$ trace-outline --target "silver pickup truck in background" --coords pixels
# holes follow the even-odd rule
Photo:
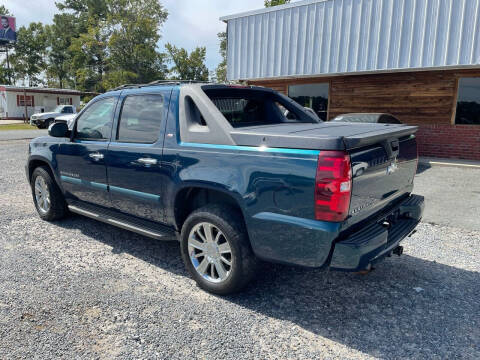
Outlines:
[[[35,125],[39,128],[48,128],[50,124],[54,122],[57,117],[64,115],[72,114],[76,114],[76,107],[73,105],[59,105],[51,112],[37,113],[33,114],[30,118],[30,124]]]

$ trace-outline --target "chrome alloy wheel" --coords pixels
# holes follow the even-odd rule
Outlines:
[[[231,247],[226,237],[214,224],[203,222],[194,226],[190,232],[188,239],[188,253],[191,261],[197,273],[205,279],[213,283],[220,283],[224,281],[229,277],[232,267],[233,260]]]
[[[35,180],[34,186],[35,196],[36,202],[39,210],[42,214],[46,214],[50,209],[51,203],[49,190],[44,178],[41,176],[37,176]]]

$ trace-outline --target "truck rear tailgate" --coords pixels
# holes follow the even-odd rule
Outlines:
[[[398,138],[394,134],[374,140],[373,144],[349,150],[352,170],[352,193],[349,214],[344,227],[348,227],[363,220],[379,211],[403,196],[412,192],[413,188],[413,182],[417,167],[417,145],[414,130]],[[356,139],[351,142],[362,143],[366,139]],[[347,144],[350,139],[346,139]]]

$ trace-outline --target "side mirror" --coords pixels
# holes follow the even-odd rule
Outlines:
[[[68,129],[68,125],[65,123],[54,123],[52,124],[51,124],[48,130],[48,134],[53,137],[57,137],[59,138],[66,137],[70,137],[70,130]]]

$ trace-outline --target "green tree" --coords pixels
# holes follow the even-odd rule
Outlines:
[[[37,85],[42,82],[39,76],[46,70],[46,64],[45,60],[47,40],[45,29],[42,23],[38,22],[39,23],[32,23],[27,27],[23,26],[18,29],[17,34],[17,41],[14,54],[11,57],[11,64],[16,80],[28,80],[28,85],[31,86]]]
[[[206,47],[198,47],[189,54],[188,51],[183,48],[179,48],[167,42],[166,47],[168,54],[168,59],[173,65],[169,71],[172,79],[179,80],[208,81],[209,72],[205,64],[206,54]]]
[[[10,84],[10,80],[6,62],[6,59],[3,59],[0,65],[0,84]],[[10,76],[12,75],[10,70]]]
[[[47,37],[47,78],[50,85],[56,87],[64,88],[67,84],[71,86],[75,84],[70,83],[73,79],[72,70],[72,54],[69,49],[74,38],[79,36],[80,32],[77,20],[75,15],[65,13],[63,14],[54,14],[53,25],[46,25],[45,29]]]
[[[11,15],[9,11],[4,5],[0,5],[0,15],[7,15],[7,16]]]
[[[271,7],[286,4],[290,3],[290,0],[265,0],[264,3],[265,7]]]
[[[167,18],[168,14],[158,0],[64,0],[56,5],[63,15],[76,17],[78,23],[75,36],[70,40],[71,44],[66,43],[59,46],[60,49],[68,45],[67,67],[75,86],[80,89],[100,92],[111,87],[117,86],[123,83],[142,83],[164,78],[166,74],[165,57],[157,51],[157,44],[160,38],[160,30]],[[51,66],[51,74],[59,78],[58,66]],[[51,61],[52,65],[61,62]]]
[[[65,1],[56,3],[58,9],[62,11],[61,15],[71,15],[75,19],[74,30],[74,35],[70,40],[71,45],[63,52],[68,52],[69,62],[69,68],[68,72],[74,87],[81,90],[100,92],[104,91],[102,82],[105,71],[108,51],[107,46],[109,35],[107,27],[108,6],[106,0],[63,0]]]
[[[106,89],[102,86],[102,82],[105,71],[107,56],[107,50],[108,34],[105,33],[105,28],[101,27],[89,26],[88,32],[80,34],[78,38],[72,39],[72,44],[69,49],[72,54],[72,68],[74,75],[76,87],[82,90],[89,91],[102,92]]]
[[[60,11],[72,13],[76,16],[79,21],[85,24],[87,19],[106,19],[108,11],[107,0],[65,0],[62,2],[56,2],[56,6]]]
[[[126,82],[146,83],[156,80],[165,78],[166,72],[163,55],[157,52],[157,44],[160,38],[160,30],[167,18],[168,13],[157,0],[107,0],[108,10],[107,25],[110,31],[110,36],[108,42],[109,57],[108,68],[111,73],[108,77],[109,86],[116,86]]]
[[[46,81],[50,86],[73,87],[80,90],[100,92],[127,82],[142,83],[165,78],[168,72],[166,64],[167,55],[159,52],[157,46],[160,36],[160,30],[169,15],[158,0],[59,0],[56,5],[60,13],[54,15],[53,24],[44,26],[40,23],[33,23],[28,26],[18,29],[18,38],[17,51],[12,56],[12,65],[16,79],[26,79],[31,86]],[[190,54],[186,54],[190,64],[190,76],[197,78],[208,78],[208,71],[204,65],[205,49],[200,47]],[[7,77],[4,69],[0,73],[0,79]],[[0,12],[8,13],[4,6],[0,6]]]
[[[219,52],[222,58],[222,60],[216,69],[216,81],[219,82],[226,82],[227,80],[227,33],[225,32],[221,32],[217,34],[220,42],[220,48]]]

